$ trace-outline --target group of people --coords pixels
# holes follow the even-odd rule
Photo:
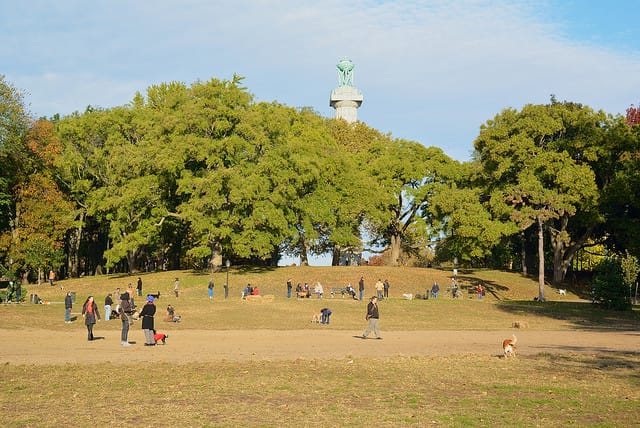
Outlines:
[[[324,295],[324,287],[319,280],[313,288],[306,282],[304,284],[298,283],[295,288],[296,297],[301,298],[308,298],[315,294],[318,298],[322,298]],[[346,293],[356,300],[362,300],[364,296],[365,286],[364,276],[361,276],[358,282],[358,295],[350,282],[345,287]],[[376,297],[381,300],[389,297],[390,282],[386,279],[384,281],[378,279],[375,285],[376,293]],[[286,281],[287,298],[292,298],[293,282],[291,278]]]
[[[376,282],[375,287],[377,294],[378,301],[379,300],[385,299],[389,297],[388,294],[390,285],[388,280],[386,279],[385,278],[384,282],[379,278]]]
[[[310,298],[313,293],[319,298],[323,298],[324,294],[324,288],[322,284],[318,281],[312,290],[310,285],[305,282],[304,285],[298,283],[295,289],[296,297],[301,298]],[[287,295],[289,299],[291,296],[291,280],[287,280]]]
[[[259,294],[259,290],[257,286],[252,286],[251,284],[247,284],[247,285],[243,290],[242,295],[242,299],[244,299],[248,296],[258,296]]]
[[[119,287],[115,293],[109,293],[104,300],[105,317],[107,321],[113,318],[118,318],[122,321],[121,336],[121,345],[126,347],[132,345],[128,340],[129,330],[135,319],[141,320],[142,329],[145,336],[145,346],[154,346],[159,339],[164,343],[168,336],[155,331],[155,316],[157,309],[155,304],[156,296],[150,294],[146,296],[146,301],[136,316],[136,308],[133,287],[129,284],[128,289],[121,293]],[[101,320],[100,312],[93,296],[89,296],[84,303],[81,312],[87,331],[87,338],[90,342],[95,339],[93,331],[94,325]],[[71,312],[73,305],[72,292],[67,292],[65,298],[65,323],[71,323]],[[174,308],[169,303],[164,321],[179,322],[182,318],[175,314]],[[142,296],[142,280],[138,278],[136,292],[137,296]]]

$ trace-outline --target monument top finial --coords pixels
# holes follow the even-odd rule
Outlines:
[[[353,71],[355,66],[351,60],[346,58],[342,58],[337,65],[338,73],[338,86],[348,86],[353,87]]]

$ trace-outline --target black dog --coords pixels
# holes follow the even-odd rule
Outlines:
[[[147,297],[151,296],[152,297],[155,299],[159,299],[161,295],[159,290],[157,294],[147,294]]]

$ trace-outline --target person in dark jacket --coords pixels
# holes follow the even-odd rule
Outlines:
[[[154,316],[156,312],[156,307],[154,303],[154,296],[147,296],[147,302],[140,313],[140,317],[142,320],[142,328],[144,332],[145,336],[145,346],[155,346],[156,342],[154,338]]]
[[[100,320],[100,316],[97,305],[94,301],[93,296],[89,296],[85,302],[82,311],[82,315],[85,319],[85,324],[87,327],[88,336],[88,340],[90,341],[94,340],[93,329],[94,324],[99,320]]]
[[[71,323],[71,319],[70,319],[72,307],[72,299],[71,292],[67,291],[65,298],[65,323]]]
[[[111,308],[113,304],[112,294],[110,292],[105,298],[104,306],[105,312],[105,320],[108,321],[110,320],[111,312]]]
[[[128,333],[131,321],[132,315],[134,310],[131,301],[129,293],[125,292],[120,295],[120,318],[122,322],[121,339],[121,346],[130,346],[130,343],[128,341]]]
[[[377,300],[377,296],[373,296],[367,308],[366,320],[368,320],[368,325],[362,336],[365,340],[373,329],[376,339],[381,339],[379,332],[378,322],[379,320],[379,314]]]

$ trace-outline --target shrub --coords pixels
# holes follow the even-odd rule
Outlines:
[[[631,301],[629,295],[629,287],[625,284],[624,277],[620,261],[616,259],[609,258],[604,260],[598,265],[597,272],[592,284],[593,301],[607,309],[622,310],[632,310]]]

